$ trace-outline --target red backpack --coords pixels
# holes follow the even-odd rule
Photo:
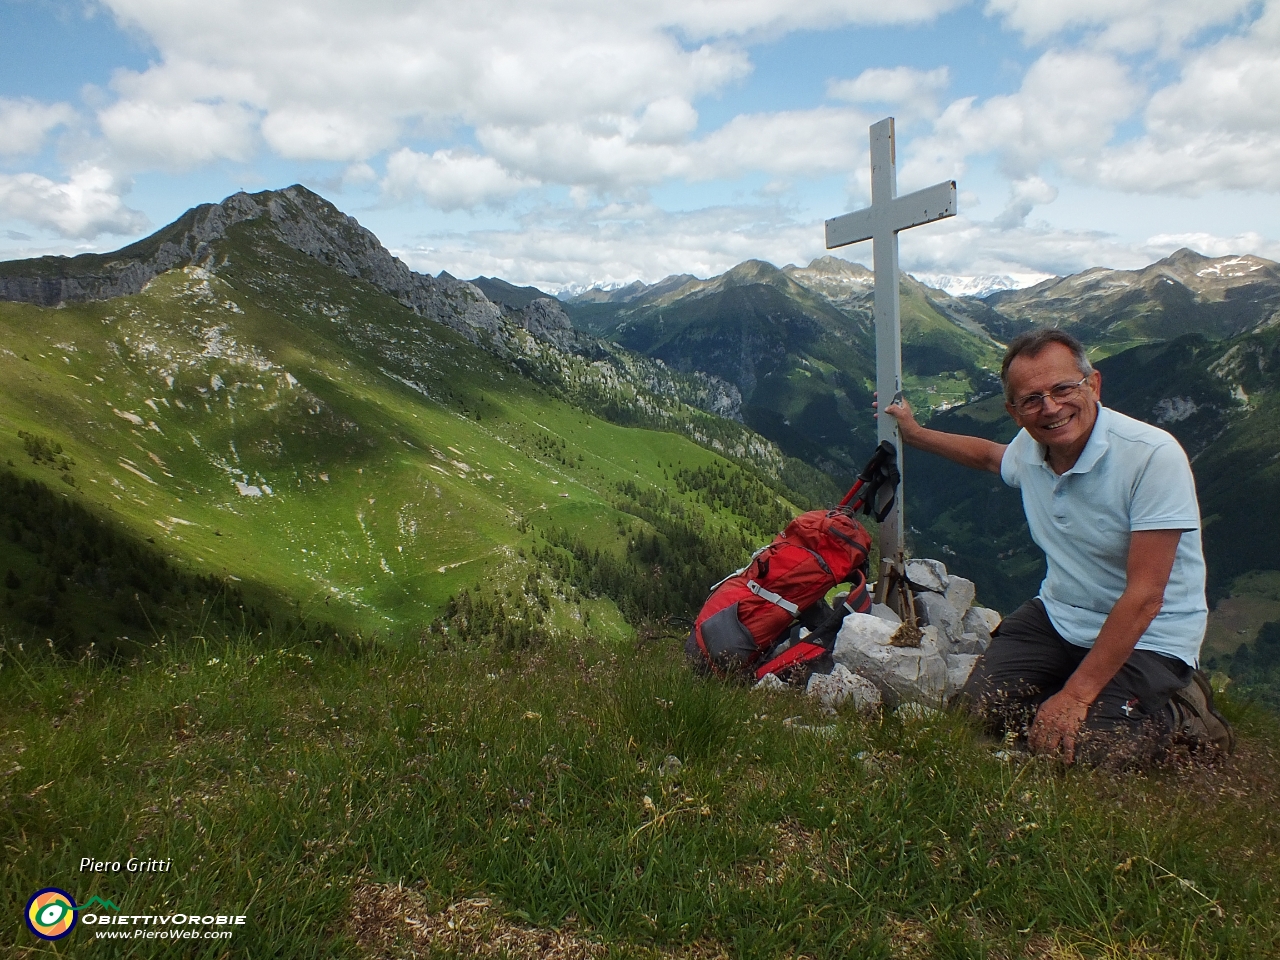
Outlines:
[[[868,612],[872,602],[867,592],[866,569],[871,543],[870,535],[845,509],[809,511],[794,519],[772,543],[758,551],[747,566],[714,586],[696,619],[686,650],[695,664],[721,675],[751,672],[757,680],[770,673],[789,673],[829,654],[840,622],[847,611]],[[833,612],[823,601],[832,587],[845,582],[852,584],[847,600]],[[813,632],[797,638],[780,655],[769,655],[798,620]]]

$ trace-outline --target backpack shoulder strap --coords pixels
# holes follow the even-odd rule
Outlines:
[[[755,595],[779,607],[787,612],[793,617],[799,617],[799,607],[794,603],[785,599],[780,595],[762,586],[754,580],[749,580],[746,587]]]

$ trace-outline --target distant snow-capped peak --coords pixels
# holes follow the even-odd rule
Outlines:
[[[1001,290],[1022,289],[1052,278],[1054,274],[1036,273],[1027,273],[992,275],[961,276],[931,273],[913,273],[912,276],[929,287],[940,289],[953,296],[984,297]]]

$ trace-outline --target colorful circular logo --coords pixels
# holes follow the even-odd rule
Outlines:
[[[68,935],[74,927],[77,919],[75,901],[69,894],[59,888],[45,888],[36,892],[27,903],[26,916],[27,923],[32,932],[39,938],[52,941],[60,939]]]

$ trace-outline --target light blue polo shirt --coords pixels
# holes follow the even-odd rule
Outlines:
[[[1206,628],[1205,566],[1201,544],[1200,519],[1193,475],[1185,452],[1169,433],[1099,405],[1096,424],[1076,464],[1062,476],[1056,475],[1045,460],[1046,449],[1022,429],[1004,451],[1000,477],[1010,486],[1020,489],[1031,536],[1047,557],[1047,574],[1038,593],[1054,626],[1066,641],[1090,648],[1125,587],[1130,535],[1133,531],[1183,529],[1161,611],[1136,646],[1175,657],[1195,667]]]

